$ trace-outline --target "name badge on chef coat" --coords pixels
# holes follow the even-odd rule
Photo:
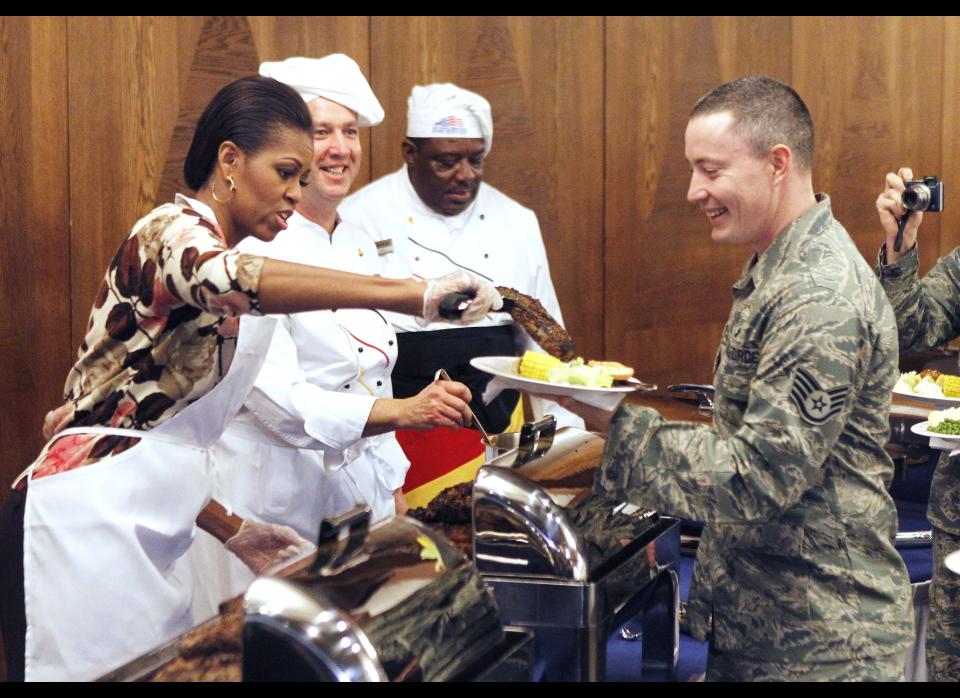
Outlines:
[[[375,242],[376,247],[378,256],[384,256],[394,251],[393,243],[393,239],[383,239]]]

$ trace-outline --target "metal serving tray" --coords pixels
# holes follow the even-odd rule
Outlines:
[[[545,664],[545,678],[553,680],[601,680],[605,673],[606,639],[619,625],[640,612],[644,617],[643,669],[668,674],[675,667],[679,637],[679,592],[676,571],[680,548],[679,521],[592,494],[593,477],[605,444],[603,437],[578,429],[555,429],[553,418],[530,424],[513,437],[498,437],[499,453],[479,470],[474,486],[473,512],[475,565],[486,583],[493,589],[505,623],[529,628],[536,633],[539,659]]]

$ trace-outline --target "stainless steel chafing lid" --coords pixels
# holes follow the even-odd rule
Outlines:
[[[302,561],[302,568],[287,579],[258,579],[245,596],[244,676],[258,681],[273,677],[266,665],[277,664],[279,671],[343,681],[362,680],[446,680],[502,641],[504,633],[492,594],[484,588],[468,560],[445,539],[417,521],[401,517],[384,520],[367,529],[369,510],[356,510],[336,519],[324,521],[316,554]],[[436,646],[437,638],[444,638],[443,646]]]
[[[519,434],[498,436],[502,449],[513,448],[481,468],[474,484],[474,513],[475,561],[481,573],[556,578],[583,583],[595,578],[622,556],[631,554],[658,518],[656,513],[592,494],[594,474],[602,456],[605,439],[581,429],[565,428],[552,432],[556,421],[549,418],[525,427]]]
[[[353,623],[349,616],[335,608],[329,600],[316,590],[306,593],[303,587],[291,580],[269,577],[262,577],[255,580],[245,596],[244,606],[247,617],[247,653],[256,652],[258,661],[264,661],[269,652],[258,649],[262,643],[270,647],[269,634],[257,633],[258,626],[273,634],[285,636],[299,644],[302,650],[294,654],[302,661],[316,667],[316,674],[329,677],[336,681],[387,681],[387,676],[377,657],[377,653],[363,631]]]
[[[577,581],[588,581],[590,571],[587,556],[583,553],[579,535],[562,508],[545,491],[530,486],[530,482],[507,469],[494,466],[484,466],[479,470],[474,487],[475,560],[479,570],[501,569],[508,573],[523,575],[553,575]]]
[[[566,506],[576,495],[592,488],[595,470],[601,459],[606,440],[595,433],[576,428],[565,427],[555,431],[555,420],[551,415],[538,422],[525,425],[520,432],[500,434],[494,439],[501,454],[486,465],[509,469],[524,479],[537,484],[560,506]]]
[[[309,568],[295,575],[294,579],[303,589],[332,604],[361,624],[399,605],[416,592],[429,585],[452,569],[466,562],[466,558],[442,536],[417,521],[403,517],[385,519],[368,528],[355,525],[358,514],[352,511],[338,520],[329,520],[329,541],[321,543]]]

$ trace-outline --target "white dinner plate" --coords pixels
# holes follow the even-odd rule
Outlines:
[[[912,425],[911,430],[913,433],[930,439],[929,447],[934,449],[951,451],[960,450],[960,435],[943,434],[935,432],[929,431],[927,427],[928,423],[926,420]]]
[[[909,392],[903,392],[894,390],[892,394],[934,406],[939,408],[960,407],[960,398],[940,397],[929,397]]]
[[[511,356],[474,357],[470,362],[472,366],[496,377],[502,387],[536,394],[554,396],[568,396],[599,407],[604,407],[612,403],[614,407],[627,394],[639,390],[646,392],[656,390],[657,386],[645,383],[635,378],[623,383],[607,388],[591,387],[554,383],[523,377],[517,371],[520,358]]]

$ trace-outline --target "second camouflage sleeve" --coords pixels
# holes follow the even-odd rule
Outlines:
[[[960,248],[956,248],[948,255],[939,260],[922,280],[918,279],[918,255],[916,246],[895,264],[883,265],[884,254],[882,249],[877,266],[878,276],[896,315],[901,351],[913,351],[936,348],[960,334]]]

